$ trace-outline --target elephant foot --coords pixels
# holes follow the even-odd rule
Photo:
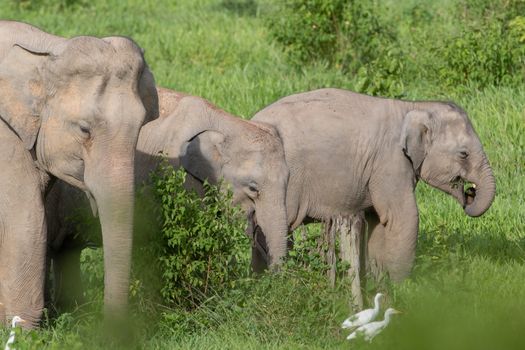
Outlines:
[[[375,259],[371,258],[367,261],[367,273],[371,275],[376,281],[378,281],[382,280],[387,277],[388,273],[384,266],[379,262]]]
[[[371,274],[376,281],[380,281],[389,278],[393,282],[401,282],[409,276],[412,269],[412,263],[395,261],[391,261],[379,259],[375,259],[371,257],[368,261],[367,268],[367,272]]]

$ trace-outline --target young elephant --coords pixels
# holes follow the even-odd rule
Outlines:
[[[222,178],[233,186],[233,203],[242,207],[247,214],[249,235],[253,235],[253,228],[259,226],[272,233],[267,243],[273,249],[268,258],[269,267],[273,267],[278,265],[286,253],[288,227],[286,219],[285,196],[289,172],[286,164],[282,142],[274,128],[266,123],[247,121],[224,112],[202,98],[184,95],[170,90],[158,88],[160,103],[160,117],[144,126],[140,133],[137,148],[136,164],[137,178],[139,182],[146,180],[149,173],[157,164],[157,155],[161,152],[168,154],[174,166],[182,165],[190,175],[201,183],[205,180],[215,183]]]
[[[258,225],[270,234],[267,243],[271,250],[268,260],[271,267],[278,265],[286,253],[288,228],[286,216],[285,195],[289,172],[285,161],[283,146],[274,128],[264,123],[252,122],[233,116],[217,108],[204,99],[179,93],[158,87],[160,117],[144,125],[140,131],[135,160],[136,183],[148,182],[150,172],[158,165],[160,151],[168,155],[170,163],[176,167],[182,164],[194,181],[193,185],[199,187],[204,179],[214,183],[223,178],[232,185],[234,203],[241,205],[246,212],[249,220],[249,234],[253,234],[253,228]],[[79,206],[79,202],[84,201],[83,197],[63,183],[54,186],[49,195],[46,205],[49,221],[50,245],[54,260],[57,297],[59,303],[66,304],[72,300],[69,291],[79,285],[79,256],[82,245],[74,239],[75,225],[69,225],[65,219],[69,216],[71,209]],[[252,254],[258,255],[255,247]],[[257,271],[261,267],[253,266]]]
[[[252,119],[274,125],[282,139],[290,172],[286,201],[288,224],[292,230],[308,218],[322,220],[338,214],[347,215],[366,210],[370,212],[368,216],[370,235],[368,244],[369,256],[389,272],[393,279],[399,281],[409,274],[414,260],[418,228],[418,212],[414,190],[419,179],[453,196],[464,209],[466,214],[473,217],[482,215],[490,206],[495,195],[495,180],[482,146],[465,112],[453,103],[437,102],[412,102],[373,97],[337,89],[322,89],[286,97],[258,112]],[[466,182],[473,183],[472,188],[464,189]]]

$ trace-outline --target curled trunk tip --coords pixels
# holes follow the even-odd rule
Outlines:
[[[490,207],[494,199],[496,191],[496,186],[495,179],[489,166],[487,166],[484,173],[476,183],[475,196],[474,200],[470,203],[466,205],[464,210],[466,214],[472,217],[477,217],[483,215]]]

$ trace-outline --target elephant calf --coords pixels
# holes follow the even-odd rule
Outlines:
[[[234,203],[240,205],[246,211],[250,229],[259,226],[269,234],[267,243],[271,250],[268,260],[271,266],[278,265],[286,253],[288,225],[286,220],[285,193],[289,174],[285,159],[283,146],[277,133],[273,127],[264,123],[247,121],[224,112],[203,99],[158,87],[159,105],[159,117],[143,126],[140,131],[135,159],[136,182],[141,183],[149,180],[149,173],[157,167],[159,151],[168,155],[170,163],[176,167],[182,164],[189,174],[188,178],[193,181],[193,186],[199,187],[205,179],[215,184],[222,177],[232,186]],[[50,246],[54,261],[57,296],[62,302],[67,303],[70,295],[66,290],[74,290],[79,284],[79,254],[83,245],[74,241],[75,225],[69,225],[65,219],[71,214],[71,210],[86,201],[83,194],[64,183],[58,182],[49,193],[46,205]],[[62,273],[72,275],[62,277]],[[252,254],[258,254],[255,248]]]
[[[482,146],[465,112],[453,103],[441,102],[412,102],[367,96],[339,89],[322,89],[286,97],[259,111],[251,120],[267,123],[275,127],[282,139],[290,175],[287,187],[286,205],[288,225],[292,231],[306,219],[325,220],[337,214],[348,215],[367,209],[370,233],[368,245],[369,256],[386,269],[394,280],[401,280],[409,274],[414,260],[418,228],[418,212],[414,190],[419,179],[453,196],[464,209],[466,214],[473,217],[481,215],[491,206],[495,193],[495,180]],[[464,189],[465,183],[473,183],[472,187]],[[264,233],[268,239],[273,233]]]

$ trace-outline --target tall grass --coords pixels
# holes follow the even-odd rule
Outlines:
[[[525,200],[525,88],[489,87],[479,91],[466,85],[458,90],[430,84],[420,74],[405,82],[407,99],[451,99],[462,105],[469,114],[487,152],[497,180],[497,196],[490,210],[480,218],[467,218],[452,198],[424,184],[418,185],[417,196],[420,213],[420,232],[416,265],[412,276],[403,283],[392,285],[387,282],[366,285],[369,299],[378,288],[387,293],[387,303],[404,312],[393,320],[390,326],[370,344],[361,342],[349,345],[338,325],[349,313],[350,289],[344,280],[331,290],[323,277],[300,269],[287,269],[279,274],[243,280],[224,297],[211,298],[198,309],[191,312],[175,309],[163,309],[153,317],[145,315],[143,301],[135,300],[133,316],[136,325],[134,341],[137,348],[226,349],[308,349],[331,348],[398,349],[525,349]],[[262,17],[269,11],[269,1],[201,0],[160,1],[148,0],[106,0],[77,1],[21,0],[0,2],[0,17],[25,21],[57,34],[67,36],[86,34],[104,36],[117,34],[132,36],[146,51],[146,57],[160,85],[205,97],[224,109],[246,118],[278,98],[300,91],[328,86],[346,88],[356,86],[353,77],[320,65],[307,65],[298,69],[290,67],[281,47],[271,41]],[[114,347],[96,336],[92,329],[100,317],[82,309],[45,321],[42,329],[21,335],[20,349],[64,349]],[[414,26],[434,40],[454,33],[456,21],[451,14],[457,0],[419,2],[415,11],[416,1],[386,1],[383,15],[394,19],[400,34],[409,49]],[[413,50],[423,60],[440,59],[431,53]],[[0,339],[6,339],[8,330],[0,330]],[[415,23],[413,14],[416,10],[422,19]],[[425,10],[437,14],[427,19]]]

